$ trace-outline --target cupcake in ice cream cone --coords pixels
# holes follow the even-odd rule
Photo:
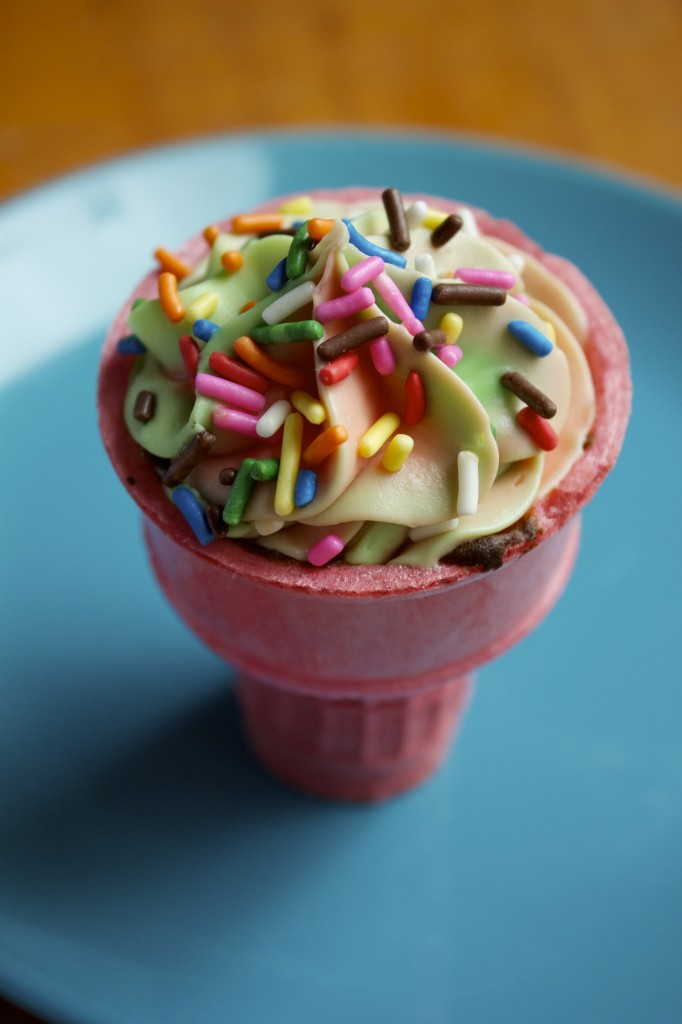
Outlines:
[[[556,602],[578,551],[579,513],[617,458],[630,408],[628,352],[618,325],[591,286],[571,264],[544,253],[512,225],[456,203],[386,190],[351,189],[278,200],[255,212],[210,227],[176,254],[158,251],[159,269],[144,280],[117,318],[107,338],[100,373],[99,404],[102,435],[115,468],[144,513],[146,539],[155,573],[171,604],[204,642],[238,669],[237,690],[253,749],[271,771],[297,787],[330,798],[377,801],[419,783],[443,760],[471,687],[471,672],[525,635]]]

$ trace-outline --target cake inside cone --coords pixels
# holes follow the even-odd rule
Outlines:
[[[616,458],[629,408],[629,390],[624,388],[615,421],[604,424],[599,400],[605,397],[607,361],[628,360],[622,337],[613,319],[595,316],[602,303],[578,272],[556,257],[548,257],[512,226],[464,205],[385,190],[351,189],[291,198],[210,227],[176,255],[158,249],[159,268],[144,281],[110,335],[108,359],[118,360],[125,389],[123,418],[131,450],[146,452],[145,472],[167,504],[166,515],[205,549],[234,541],[271,558],[297,561],[310,567],[391,565],[427,569],[448,564],[490,570],[542,540],[588,499]]]

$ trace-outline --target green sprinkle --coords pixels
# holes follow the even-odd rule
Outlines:
[[[250,470],[250,475],[254,481],[270,481],[277,477],[279,470],[279,459],[275,458],[266,458],[259,460],[250,460],[253,464]]]
[[[255,480],[251,475],[251,471],[257,460],[250,458],[246,458],[242,462],[232,485],[231,490],[223,511],[223,518],[226,524],[231,527],[239,526],[242,520],[245,508],[248,502],[255,484]]]
[[[286,275],[288,279],[292,280],[299,277],[305,272],[307,264],[308,247],[309,237],[307,227],[307,221],[298,228],[292,242],[286,260]]]
[[[149,301],[142,297],[138,297],[132,304],[131,310],[135,310]]]
[[[257,343],[264,344],[280,344],[308,340],[312,341],[321,339],[324,334],[324,326],[316,320],[305,320],[296,322],[289,322],[253,328],[250,333],[251,338]]]

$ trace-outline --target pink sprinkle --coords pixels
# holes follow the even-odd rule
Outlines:
[[[439,348],[437,355],[448,367],[453,368],[460,362],[463,356],[463,352],[461,348],[453,343]]]
[[[377,290],[392,311],[398,316],[401,321],[408,319],[414,319],[414,315],[409,304],[398,287],[386,273],[383,272],[376,277],[374,284]]]
[[[329,534],[314,544],[309,550],[307,554],[307,559],[313,565],[319,567],[326,564],[339,554],[344,549],[344,541],[337,535]]]
[[[315,308],[315,318],[321,323],[326,323],[331,321],[348,317],[374,304],[374,296],[370,288],[360,288],[350,294],[321,303]]]
[[[527,306],[530,306],[530,300],[528,296],[524,293],[520,293],[513,296],[516,300]]]
[[[342,276],[340,280],[341,287],[347,292],[351,292],[364,285],[384,271],[385,265],[383,260],[377,256],[373,256],[367,258],[345,272]]]
[[[196,390],[203,395],[229,403],[251,412],[259,412],[263,410],[266,400],[264,395],[242,385],[209,374],[199,373],[195,379]]]
[[[473,284],[499,287],[505,289],[509,289],[513,287],[516,282],[516,276],[509,272],[479,268],[458,268],[453,276],[468,284]]]
[[[412,336],[413,336],[421,332],[425,329],[423,323],[412,315],[404,320],[403,320],[402,324]]]
[[[237,410],[220,407],[213,410],[213,424],[220,429],[235,431],[242,434],[253,437],[258,438],[256,427],[258,421],[257,417],[244,412]]]
[[[376,372],[381,375],[386,376],[394,372],[396,368],[396,363],[394,355],[390,345],[386,337],[382,336],[372,341],[369,347],[371,356]]]

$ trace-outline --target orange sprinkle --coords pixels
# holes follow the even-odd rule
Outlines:
[[[234,272],[240,269],[243,264],[243,256],[238,250],[228,250],[221,255],[221,263],[224,269],[228,271]]]
[[[213,244],[220,233],[220,229],[217,225],[213,224],[206,227],[203,232],[203,236],[209,245],[213,245]]]
[[[158,284],[160,304],[164,313],[170,322],[174,323],[178,323],[184,319],[185,315],[185,311],[178,294],[176,276],[170,272],[162,272],[159,277]]]
[[[307,224],[307,229],[309,237],[315,240],[319,240],[325,236],[330,231],[334,224],[334,219],[311,218]]]
[[[255,233],[259,233],[278,230],[282,227],[283,219],[280,214],[250,214],[237,216],[233,219],[232,226],[232,232],[238,234]]]
[[[160,265],[162,271],[166,271],[172,273],[178,281],[185,277],[190,273],[192,268],[182,261],[172,253],[161,247],[155,250],[154,255]]]
[[[233,351],[246,363],[258,372],[276,382],[292,388],[299,388],[303,386],[304,376],[302,372],[292,367],[278,362],[269,356],[248,336],[242,336],[235,341]]]
[[[342,444],[348,440],[349,434],[347,429],[341,425],[336,425],[328,428],[318,435],[304,451],[302,457],[308,466],[315,466],[320,464]]]
[[[244,304],[240,309],[240,313],[243,313],[255,307],[257,301],[253,300],[250,300]]]

